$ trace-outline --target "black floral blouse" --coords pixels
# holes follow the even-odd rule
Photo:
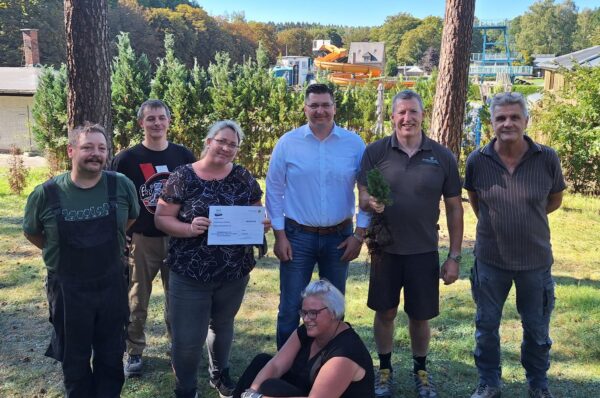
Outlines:
[[[232,170],[228,176],[221,180],[204,180],[198,177],[194,171],[190,163],[179,167],[171,173],[160,197],[166,202],[181,205],[178,216],[179,220],[190,224],[192,219],[199,216],[208,217],[210,205],[235,205],[240,206],[251,205],[259,201],[262,196],[262,191],[256,180],[249,171],[239,165],[234,165]],[[217,282],[234,280],[242,278],[254,268],[255,262],[252,246],[242,245],[207,245],[207,234],[205,233],[195,238],[171,238],[166,263],[174,273],[204,282]]]

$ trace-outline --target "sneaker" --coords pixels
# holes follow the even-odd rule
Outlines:
[[[209,382],[210,386],[218,391],[220,398],[231,398],[235,389],[236,385],[231,379],[229,373],[229,368],[224,368],[220,373],[219,378],[211,378]]]
[[[501,396],[501,389],[498,387],[492,387],[484,384],[480,384],[472,395],[471,398],[500,398]]]
[[[393,371],[390,369],[380,369],[376,371],[375,378],[375,396],[378,398],[392,398],[392,393]]]
[[[417,393],[420,398],[438,398],[437,392],[433,383],[427,371],[420,370],[416,373],[413,373],[414,380]]]
[[[550,391],[546,388],[547,389],[532,389],[530,388],[528,392],[529,392],[529,397],[532,398],[553,398],[553,396]]]
[[[126,377],[134,377],[142,375],[142,369],[143,363],[141,355],[128,355],[126,363],[124,367],[124,373]]]

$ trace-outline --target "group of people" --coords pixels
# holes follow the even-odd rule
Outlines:
[[[142,375],[146,320],[153,281],[160,270],[165,296],[165,318],[177,397],[197,397],[197,373],[205,344],[208,352],[209,383],[221,397],[392,397],[394,376],[392,365],[395,322],[402,292],[413,361],[413,381],[419,397],[438,397],[428,366],[430,320],[439,314],[439,278],[449,285],[459,278],[463,229],[462,187],[466,189],[478,222],[471,288],[476,307],[474,356],[480,379],[471,398],[501,397],[501,377],[499,328],[504,304],[514,281],[523,329],[521,361],[526,371],[529,397],[550,398],[547,375],[550,349],[549,322],[555,300],[548,214],[560,206],[565,185],[556,152],[524,135],[529,117],[523,96],[513,93],[497,94],[490,103],[494,139],[468,156],[463,186],[454,155],[422,132],[423,104],[418,94],[406,89],[392,99],[392,134],[366,146],[360,136],[335,124],[336,100],[329,85],[313,84],[306,88],[304,110],[308,123],[283,135],[275,146],[267,172],[265,233],[272,227],[275,237],[274,252],[279,260],[280,294],[276,332],[277,354],[256,356],[235,384],[229,373],[235,316],[240,308],[255,260],[252,245],[208,245],[209,206],[262,206],[262,188],[248,170],[233,162],[245,135],[233,120],[218,121],[209,129],[199,161],[188,149],[167,140],[171,112],[161,100],[148,100],[139,108],[138,123],[144,131],[143,142],[117,154],[107,172],[108,144],[103,126],[86,124],[69,132],[68,152],[73,169],[35,188],[27,201],[23,226],[26,238],[41,249],[48,272],[47,289],[53,335],[47,355],[61,361],[67,397],[119,397],[125,376]],[[367,306],[375,311],[373,330],[379,365],[375,369],[369,351],[345,317],[344,297],[349,262],[358,257],[365,241],[378,238],[369,225],[376,216],[391,238],[378,241],[377,259],[371,266]],[[391,189],[391,204],[386,205],[369,192],[367,174],[377,168]],[[440,198],[444,203],[450,249],[440,268],[438,246]],[[316,264],[320,280],[310,282]]]

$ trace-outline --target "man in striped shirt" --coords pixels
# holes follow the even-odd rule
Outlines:
[[[549,323],[554,304],[554,283],[551,275],[552,257],[548,214],[560,207],[565,186],[559,160],[554,150],[534,142],[524,133],[529,121],[524,97],[517,93],[501,93],[492,98],[490,109],[495,138],[487,145],[476,150],[468,157],[464,187],[468,192],[470,203],[478,219],[475,249],[475,263],[471,272],[472,293],[477,306],[476,323],[476,345],[474,356],[479,375],[479,384],[471,398],[495,398],[501,395],[501,374],[499,329],[503,306],[514,281],[516,289],[516,300],[524,331],[521,352],[521,361],[526,371],[530,397],[552,398],[548,388],[547,371],[550,365],[549,353],[552,342],[549,336]]]

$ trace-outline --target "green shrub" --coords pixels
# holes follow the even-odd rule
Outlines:
[[[514,92],[518,92],[526,96],[536,93],[542,92],[543,88],[544,87],[532,85],[513,85],[512,87],[512,91]]]
[[[532,133],[540,136],[556,149],[560,158],[564,174],[572,190],[576,192],[600,195],[600,89],[600,68],[581,67],[577,66],[573,71],[563,70],[567,84],[563,90],[558,95],[546,94],[540,106],[533,110],[532,117],[533,123],[530,129]]]

